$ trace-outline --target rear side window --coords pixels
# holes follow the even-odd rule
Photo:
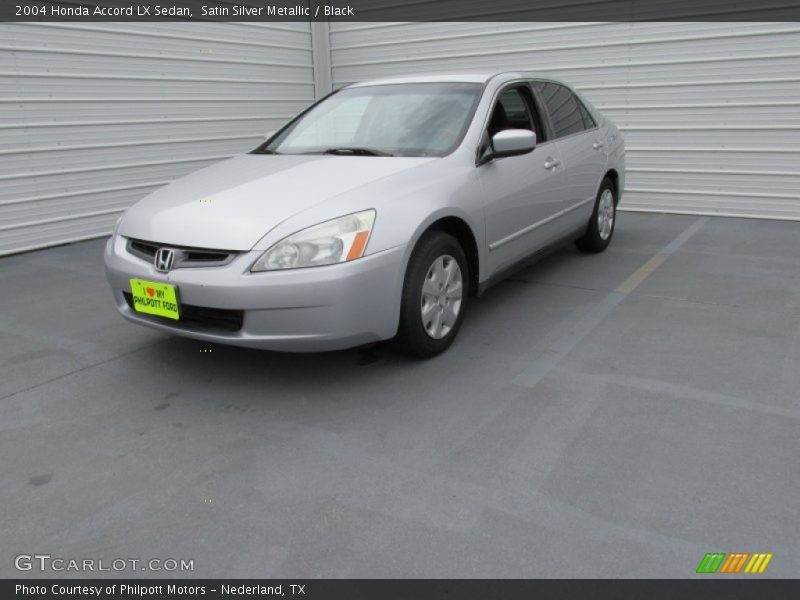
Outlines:
[[[564,86],[550,82],[534,82],[534,86],[540,93],[552,120],[555,136],[559,138],[579,132],[594,126],[594,122],[586,109],[573,93]]]

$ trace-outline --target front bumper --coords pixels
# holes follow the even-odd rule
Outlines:
[[[398,329],[401,294],[405,262],[405,246],[400,246],[350,262],[321,267],[257,273],[250,273],[249,268],[262,252],[243,252],[226,266],[205,268],[179,268],[167,273],[158,272],[151,263],[129,253],[126,248],[126,238],[114,235],[107,243],[105,251],[105,269],[119,312],[130,321],[167,332],[212,342],[282,351],[309,352],[342,349],[394,337]],[[174,321],[137,313],[131,309],[124,295],[130,292],[130,278],[169,283],[177,287],[181,305],[199,308],[241,311],[241,328],[235,331],[188,321]]]

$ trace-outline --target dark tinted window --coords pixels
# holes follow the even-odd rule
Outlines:
[[[549,82],[535,82],[534,85],[542,96],[552,120],[556,137],[562,137],[582,131],[586,128],[582,111],[586,110],[569,89],[563,86]]]

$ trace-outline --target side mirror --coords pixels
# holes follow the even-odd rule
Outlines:
[[[491,147],[487,149],[480,161],[482,163],[494,159],[520,155],[529,153],[535,149],[537,140],[535,132],[525,129],[508,129],[499,132],[491,138]]]

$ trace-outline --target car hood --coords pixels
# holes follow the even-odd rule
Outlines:
[[[188,175],[152,193],[127,210],[118,230],[120,235],[171,245],[232,250],[249,250],[270,230],[289,217],[320,203],[380,179],[433,160],[429,158],[405,157],[369,157],[322,155],[265,155],[247,154],[223,161]]]

